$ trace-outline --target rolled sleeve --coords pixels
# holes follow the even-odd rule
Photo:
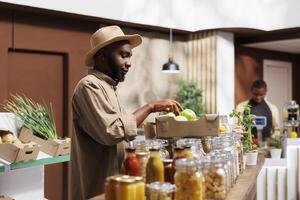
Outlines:
[[[124,136],[126,140],[130,140],[136,136],[137,134],[137,128],[136,119],[135,115],[131,114],[126,114],[122,116],[121,115],[120,119],[124,127],[124,132],[125,136]]]
[[[78,114],[79,118],[79,123],[80,127],[96,141],[101,144],[108,145],[113,145],[118,143],[124,140],[128,140],[136,135],[137,135],[137,128],[135,116],[130,114],[124,114],[119,111],[119,109],[112,105],[108,98],[107,91],[100,86],[89,83],[84,83],[78,90],[76,94],[74,94],[73,101],[73,105]]]

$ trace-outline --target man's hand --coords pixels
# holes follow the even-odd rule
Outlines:
[[[181,106],[177,101],[169,99],[165,99],[167,100],[163,100],[155,102],[149,103],[149,105],[151,108],[151,112],[174,112],[177,116],[183,110]]]
[[[136,117],[137,122],[137,126],[139,126],[145,119],[150,113],[155,112],[173,112],[177,115],[183,110],[181,106],[177,101],[168,99],[167,100],[163,100],[147,104],[142,107],[138,109],[133,113]]]

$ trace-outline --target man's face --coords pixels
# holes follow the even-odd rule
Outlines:
[[[252,91],[252,99],[257,103],[261,103],[264,99],[266,95],[267,91],[267,89],[265,88],[254,88]]]
[[[107,50],[106,58],[107,60],[108,69],[112,78],[118,82],[120,82],[124,81],[125,77],[131,66],[131,62],[130,59],[132,55],[131,47],[129,43],[126,41],[121,41],[121,42],[111,45]]]

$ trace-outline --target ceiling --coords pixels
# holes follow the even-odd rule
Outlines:
[[[275,51],[285,52],[289,53],[300,54],[300,38],[295,38],[297,39],[292,39],[280,40],[263,42],[259,42],[248,44],[241,45],[243,46],[255,48],[270,50]]]

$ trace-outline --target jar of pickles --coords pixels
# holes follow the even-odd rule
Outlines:
[[[157,148],[154,148],[150,149],[150,157],[147,164],[146,171],[146,183],[151,183],[156,181],[163,182],[164,182],[164,166],[159,153],[159,149]]]
[[[205,180],[205,199],[224,200],[226,197],[226,171],[224,165],[224,161],[218,157],[213,155],[209,155],[211,156],[207,156],[201,161],[202,165],[202,172],[204,176]]]
[[[175,185],[168,183],[152,182],[154,183],[148,184],[147,185],[147,200],[174,200],[174,193],[176,189]]]
[[[232,186],[233,188],[234,182],[235,184],[233,170],[234,170],[233,165],[233,158],[230,152],[226,151],[218,150],[212,151],[210,155],[213,155],[219,157],[224,163],[224,168],[226,172],[226,189],[227,193],[229,191]]]
[[[193,160],[183,159],[179,159],[175,161],[175,166],[176,172],[174,178],[174,182],[176,186],[175,199],[178,200],[202,200],[203,198],[203,179],[202,175],[197,168],[196,162]]]

